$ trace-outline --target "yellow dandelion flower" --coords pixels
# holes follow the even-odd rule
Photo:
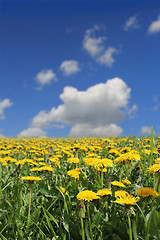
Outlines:
[[[79,158],[73,157],[75,158],[68,158],[67,161],[69,163],[79,163],[80,159],[79,161]]]
[[[41,167],[40,166],[39,171],[48,171],[53,172],[53,170],[55,169],[50,166],[46,166],[48,165]]]
[[[125,194],[130,194],[128,192],[124,191],[115,191],[115,197],[123,197],[127,195]]]
[[[42,178],[33,176],[25,176],[27,177],[22,177],[21,180],[32,181],[38,181],[42,180]]]
[[[122,154],[114,160],[116,163],[120,163],[123,164],[128,163],[132,163],[134,161],[140,160],[141,156],[136,152],[138,151],[134,152],[136,151],[132,151]]]
[[[40,171],[40,168],[35,167],[35,168],[30,169],[31,173],[33,171]]]
[[[120,204],[127,205],[135,205],[138,200],[139,202],[139,199],[134,197],[135,196],[128,194],[126,194],[120,197],[116,197],[118,198],[113,202]]]
[[[63,194],[64,192],[67,196],[68,195],[68,191],[67,193],[66,190],[64,187],[60,186],[59,187]]]
[[[112,194],[110,189],[100,189],[102,190],[98,190],[97,195],[99,196],[112,195]]]
[[[110,183],[114,186],[122,187],[126,187],[125,186],[122,182],[116,181],[114,181]]]
[[[148,172],[153,173],[159,173],[160,171],[160,163],[156,163],[158,164],[155,164],[151,166],[148,168]]]
[[[159,196],[158,192],[156,192],[153,188],[147,187],[143,187],[139,189],[136,191],[136,194],[139,196],[146,197],[151,196],[158,197]]]
[[[97,195],[98,194],[94,192],[89,190],[85,190],[83,191],[78,193],[77,195],[77,199],[80,200],[85,200],[89,202],[90,201],[95,200],[93,199],[97,199],[101,198]]]
[[[123,182],[123,183],[127,185],[130,185],[131,183],[127,178],[121,181]]]
[[[74,178],[79,180],[80,170],[79,168],[75,168],[77,169],[69,170],[67,173],[68,175]]]

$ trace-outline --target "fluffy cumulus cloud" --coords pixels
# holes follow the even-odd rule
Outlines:
[[[100,83],[96,85],[92,86],[85,91],[79,91],[75,88],[68,86],[64,88],[63,92],[60,97],[63,103],[56,108],[54,107],[49,111],[42,111],[36,116],[32,120],[31,127],[47,128],[54,123],[60,123],[65,124],[71,126],[70,134],[78,136],[79,135],[90,135],[99,136],[104,135],[108,136],[115,135],[121,135],[122,129],[116,125],[121,123],[126,116],[127,107],[130,96],[130,92],[131,90],[122,79],[116,78],[108,80],[104,83]]]
[[[137,28],[141,27],[140,26],[139,24],[136,16],[131,16],[126,22],[124,26],[124,30],[127,31],[130,29]]]
[[[147,126],[143,126],[141,129],[141,130],[140,134],[144,136],[150,136],[151,134],[151,127]],[[157,134],[154,130],[153,133],[154,135],[158,135]]]
[[[20,137],[33,137],[46,136],[46,132],[40,128],[36,127],[32,128],[33,127],[29,128],[25,130],[24,130],[17,136]]]
[[[13,104],[14,103],[9,100],[11,99],[4,99],[4,100],[0,102],[0,118],[1,120],[5,119],[5,117],[4,113],[5,109],[11,107]]]
[[[115,48],[109,47],[105,52],[103,55],[102,54],[98,60],[99,62],[108,66],[111,67],[112,65],[115,61],[113,57],[113,53],[116,53],[117,51]]]
[[[36,75],[35,79],[36,81],[39,85],[37,89],[37,90],[41,90],[44,86],[45,85],[51,84],[52,81],[57,81],[56,74],[50,69],[46,70],[43,70]]]
[[[94,57],[101,53],[102,50],[104,49],[103,44],[103,43],[106,39],[106,37],[97,37],[97,38],[93,36],[96,30],[100,30],[96,27],[98,26],[94,26],[92,29],[88,29],[85,34],[85,36],[83,42],[83,46],[86,51],[93,57]]]
[[[101,64],[105,64],[107,66],[111,67],[114,61],[115,61],[113,58],[113,53],[117,53],[118,52],[115,48],[111,47],[108,47],[108,49],[105,48],[104,43],[107,38],[103,36],[97,37],[95,36],[97,31],[102,30],[100,29],[102,28],[97,25],[96,25],[92,28],[87,30],[83,41],[83,47],[90,55],[93,58],[98,62]]]
[[[66,60],[65,62],[64,60],[60,66],[60,70],[64,73],[63,74],[67,76],[74,74],[79,71],[80,71],[79,63],[77,61],[73,60]]]
[[[77,124],[71,129],[70,134],[70,136],[76,137],[80,137],[87,136],[87,137],[92,136],[99,136],[103,137],[107,136],[108,137],[115,136],[119,136],[123,131],[123,129],[115,124],[102,125],[95,127],[91,125],[87,124]]]
[[[152,23],[149,27],[148,30],[149,33],[151,34],[160,32],[160,15],[157,20],[153,22]]]

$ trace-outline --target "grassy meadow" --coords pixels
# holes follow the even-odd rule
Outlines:
[[[145,240],[160,239],[160,182],[159,178],[160,174],[160,137],[151,137],[97,138],[4,138],[0,137],[0,239],[5,240],[22,240],[26,239],[33,240],[82,240]]]

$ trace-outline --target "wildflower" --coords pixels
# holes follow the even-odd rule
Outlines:
[[[117,203],[127,205],[135,205],[137,201],[138,201],[140,200],[134,197],[134,196],[129,194],[125,194],[125,195],[118,197],[117,198],[114,202]]]
[[[115,191],[115,197],[123,197],[127,195],[128,194],[130,194],[128,192],[124,191]]]
[[[139,196],[146,197],[151,196],[158,197],[159,196],[158,192],[157,192],[152,188],[148,187],[144,187],[139,189],[136,191],[136,194]]]
[[[40,168],[35,167],[29,170],[32,172],[33,171],[40,171]]]
[[[74,178],[79,180],[80,170],[79,168],[75,168],[77,169],[69,170],[67,173],[68,175]]]
[[[122,182],[114,181],[110,183],[112,184],[112,185],[120,187],[125,187],[125,186]]]
[[[50,166],[46,166],[48,165],[41,167],[40,166],[39,171],[48,171],[53,172],[53,170],[55,169]]]
[[[123,182],[123,183],[127,185],[130,185],[131,183],[127,178],[121,181]]]
[[[123,164],[128,163],[132,163],[133,161],[140,160],[141,157],[140,156],[136,150],[136,152],[132,150],[132,151],[122,154],[114,160],[116,163],[120,163]]]
[[[79,158],[75,158],[77,157],[73,158],[70,158],[66,161],[69,163],[79,163],[80,159],[79,161]]]
[[[94,192],[89,190],[85,190],[80,192],[77,194],[77,199],[80,200],[85,200],[89,202],[90,201],[95,200],[93,199],[97,199],[101,198],[97,195],[98,194]]]
[[[97,168],[97,171],[103,171],[101,170],[106,171],[107,171],[107,167],[113,167],[113,163],[112,160],[111,160],[107,158],[101,159],[98,157],[94,158],[90,158],[91,157],[87,158],[84,158],[84,161],[85,165],[93,166],[96,170]]]
[[[23,180],[29,181],[33,182],[31,181],[37,181],[42,180],[42,178],[33,176],[28,176],[20,178]]]
[[[151,166],[148,168],[148,172],[153,173],[159,173],[160,171],[160,163],[156,163],[158,164],[155,164]]]
[[[97,195],[100,196],[112,195],[111,190],[109,189],[100,189],[102,190],[98,190]]]
[[[61,193],[66,193],[64,194],[68,195],[68,191],[67,193],[66,190],[64,187],[60,186],[59,186],[61,191],[63,192]]]

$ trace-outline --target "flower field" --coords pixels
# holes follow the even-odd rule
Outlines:
[[[114,138],[13,138],[0,138],[0,239],[6,240],[19,240],[24,239],[35,240],[39,239],[46,240],[53,240],[57,239],[68,240],[106,240],[104,239],[113,240],[143,240],[160,239],[160,155],[160,137],[152,137],[135,138],[137,137]]]

